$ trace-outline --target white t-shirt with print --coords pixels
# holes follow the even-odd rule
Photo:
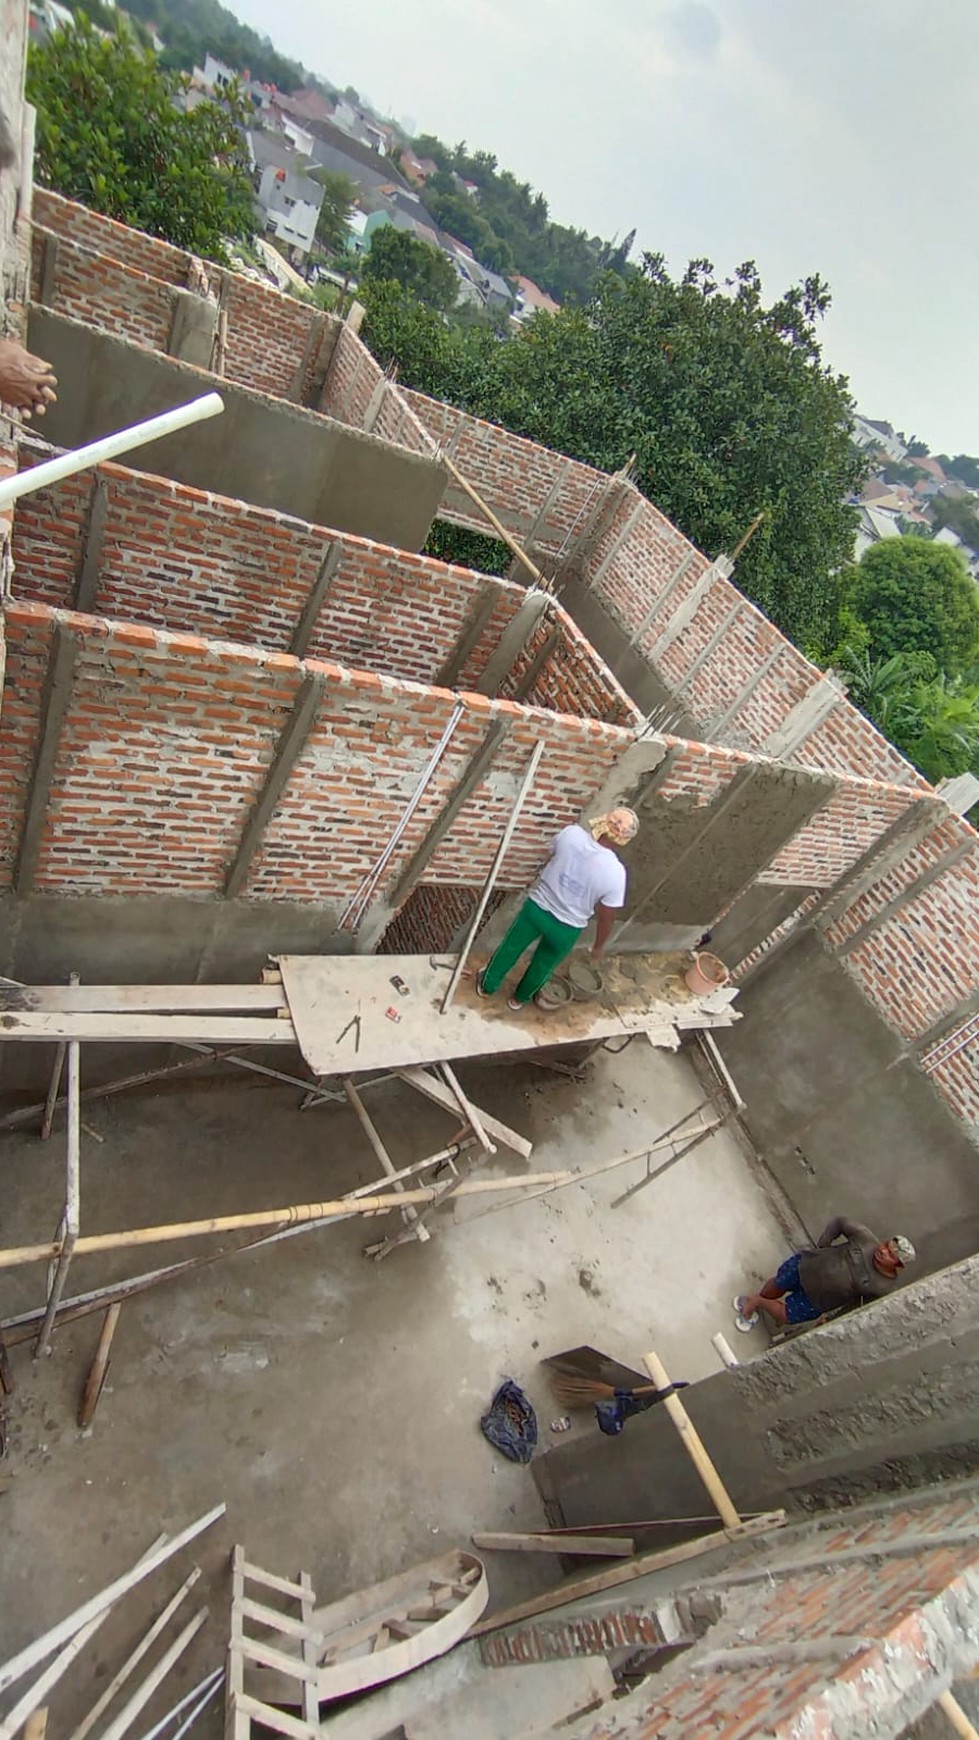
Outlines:
[[[563,923],[583,928],[588,924],[598,903],[619,910],[625,903],[627,878],[624,866],[612,850],[599,844],[584,827],[574,823],[560,832],[554,839],[551,857],[528,894],[531,900]]]

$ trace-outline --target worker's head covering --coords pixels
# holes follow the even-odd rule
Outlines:
[[[916,1257],[916,1250],[911,1241],[905,1235],[895,1235],[889,1240],[902,1266],[915,1261]]]
[[[639,830],[639,820],[633,810],[625,807],[619,807],[590,821],[588,826],[596,841],[608,836],[616,845],[625,845],[633,839]]]

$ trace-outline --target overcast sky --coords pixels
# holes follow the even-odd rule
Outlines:
[[[925,439],[934,451],[979,453],[979,0],[602,0],[362,0],[327,7],[315,0],[228,0],[238,15],[273,38],[275,46],[341,86],[352,84],[380,109],[447,140],[493,151],[501,164],[546,194],[552,217],[606,237],[638,227],[638,246],[664,252],[675,270],[706,254],[724,276],[745,258],[755,258],[771,296],[815,270],[830,281],[834,305],[823,330],[828,359],[848,377],[861,410]]]

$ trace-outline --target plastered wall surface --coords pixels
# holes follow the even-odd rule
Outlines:
[[[432,460],[347,428],[315,413],[245,388],[215,381],[210,374],[34,307],[29,321],[31,346],[53,363],[61,384],[59,398],[45,420],[45,436],[58,445],[73,447],[130,425],[136,404],[143,419],[220,387],[226,405],[222,415],[140,449],[140,465],[203,489],[234,496],[318,523],[377,537],[406,549],[421,548],[441,498],[444,474]]]

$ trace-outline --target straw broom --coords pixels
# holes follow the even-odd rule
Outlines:
[[[633,1397],[659,1393],[659,1386],[654,1383],[640,1385],[628,1390],[619,1390],[613,1385],[570,1373],[553,1372],[549,1378],[550,1386],[555,1399],[560,1406],[570,1411],[587,1408],[602,1402],[611,1401],[620,1393]]]

